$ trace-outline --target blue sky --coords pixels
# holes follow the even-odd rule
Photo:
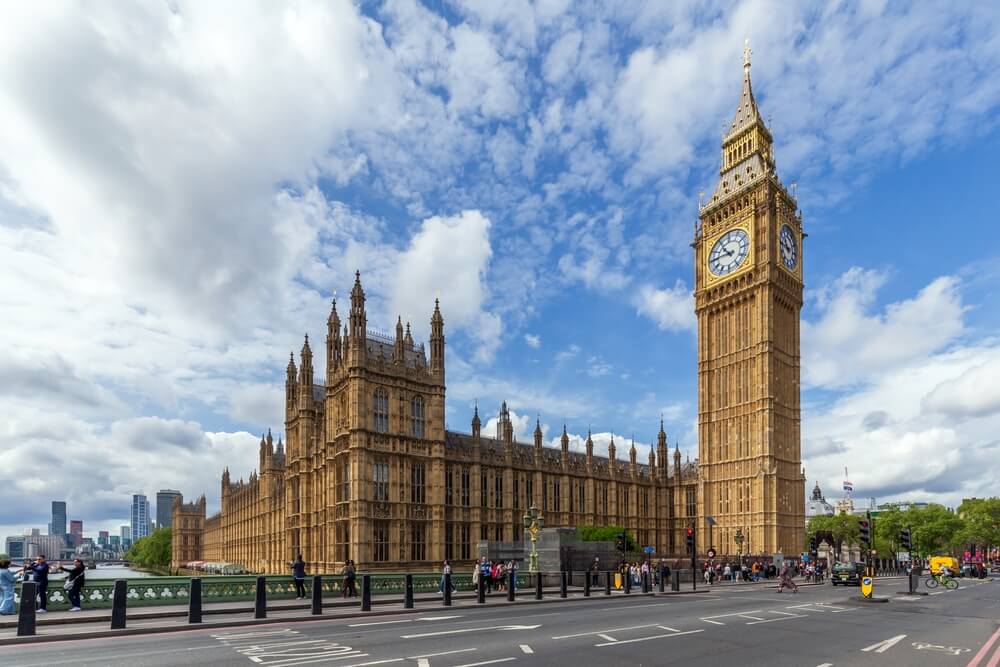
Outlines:
[[[565,420],[572,435],[633,436],[643,458],[664,414],[670,441],[697,455],[691,239],[700,191],[712,192],[718,172],[720,132],[739,100],[744,39],[752,40],[754,91],[775,137],[779,176],[797,185],[806,228],[803,328],[803,453],[807,476],[834,496],[847,465],[858,496],[957,501],[997,489],[1000,352],[996,301],[1000,256],[992,241],[1000,95],[1000,16],[993,6],[934,3],[523,3],[298,3],[276,6],[217,3],[4,7],[0,40],[0,295],[7,321],[0,345],[8,483],[0,490],[0,528],[8,532],[45,524],[49,499],[64,499],[89,530],[125,522],[130,493],[176,487],[216,505],[221,467],[248,475],[262,429],[281,430],[283,366],[306,332],[320,341],[333,292],[346,296],[358,268],[369,296],[369,324],[388,331],[400,313],[424,340],[435,296],[441,299],[448,341],[448,425],[465,431],[475,399],[488,416],[506,399],[526,440],[538,415],[552,441]]]

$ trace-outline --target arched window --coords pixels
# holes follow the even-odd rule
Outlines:
[[[382,389],[377,389],[374,394],[373,406],[374,430],[380,433],[388,433],[389,429],[389,400],[387,392]]]
[[[411,401],[411,436],[419,438],[423,438],[425,433],[424,424],[424,405],[423,398],[419,396],[414,396]]]

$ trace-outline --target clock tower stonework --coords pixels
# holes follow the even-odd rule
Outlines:
[[[695,239],[695,296],[698,327],[699,492],[699,546],[702,551],[713,545],[720,553],[738,554],[737,530],[744,536],[743,553],[799,554],[804,547],[805,482],[801,464],[800,409],[800,312],[803,301],[802,257],[802,219],[795,198],[776,176],[772,134],[762,119],[751,87],[749,47],[744,51],[744,73],[741,97],[734,118],[723,135],[720,177],[712,197],[701,207]]]

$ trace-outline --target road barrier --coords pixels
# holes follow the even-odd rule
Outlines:
[[[257,578],[256,586],[255,605],[255,619],[262,619],[266,618],[267,612],[266,605],[267,599],[266,578],[262,576]]]
[[[126,625],[127,589],[127,581],[123,580],[117,580],[114,585],[112,614],[111,623],[111,629],[124,629]]]
[[[318,575],[313,577],[311,589],[311,611],[312,615],[322,615],[322,577]],[[412,585],[411,587],[411,596],[412,594]]]
[[[201,583],[200,578],[192,578],[190,585],[190,590],[188,622],[193,624],[202,622],[202,606]]]
[[[21,592],[21,601],[30,601],[30,603],[20,605],[18,620],[17,636],[30,636],[36,634],[36,615],[35,600],[37,596],[36,584],[30,581],[22,583]]]

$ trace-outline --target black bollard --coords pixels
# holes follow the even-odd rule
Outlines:
[[[538,600],[544,599],[543,598],[542,573],[537,571],[535,581],[535,599]]]
[[[660,593],[665,592],[665,577],[663,571],[661,570],[659,578],[658,589]]]
[[[371,611],[371,582],[370,575],[366,574],[362,576],[361,612]]]
[[[17,636],[32,636],[36,634],[36,601],[37,590],[35,582],[22,582],[21,590],[20,605],[18,619]]]
[[[674,591],[680,591],[680,579],[678,570],[672,571],[671,588]]]
[[[566,571],[562,571],[560,581],[560,598],[567,598],[567,588],[568,574]]]
[[[612,574],[610,570],[605,573],[605,596],[611,596],[611,590]]]
[[[642,592],[645,594],[651,592],[651,589],[649,577],[650,577],[649,573],[642,573]]]
[[[414,607],[413,592],[413,579],[412,574],[406,574],[404,582],[404,608],[411,609]]]
[[[516,574],[513,569],[508,571],[507,602],[515,602]]]
[[[111,623],[111,629],[124,629],[126,626],[127,585],[127,581],[119,579],[115,581],[113,592],[113,603]]]
[[[486,595],[486,588],[484,576],[480,576],[477,582],[477,604],[484,604]]]
[[[311,615],[322,615],[322,579],[320,575],[315,575],[312,580],[311,597]]]
[[[200,578],[193,578],[190,580],[189,593],[189,623],[202,623],[202,583]]]
[[[590,597],[591,580],[591,576],[589,572],[586,572],[584,578],[584,589],[583,593],[584,597]]]
[[[266,603],[267,605],[266,578],[260,575],[256,580],[255,605],[255,619],[262,619],[266,618],[267,612]]]
[[[443,606],[452,606],[452,594],[451,573],[444,574]]]
[[[631,593],[631,578],[630,573],[627,569],[622,575],[624,582],[624,592],[626,595]]]

